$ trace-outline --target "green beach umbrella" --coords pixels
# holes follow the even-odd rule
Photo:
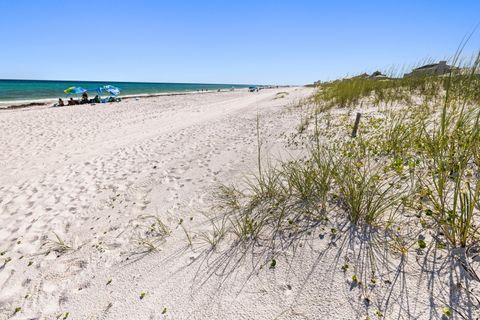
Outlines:
[[[87,91],[87,90],[81,87],[72,86],[64,90],[64,93],[69,94],[82,94]]]

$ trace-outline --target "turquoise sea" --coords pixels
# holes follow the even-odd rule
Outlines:
[[[121,89],[121,95],[150,94],[166,92],[180,92],[202,90],[212,90],[236,88],[245,88],[249,85],[229,84],[211,84],[189,83],[144,83],[140,82],[84,81],[67,81],[23,80],[0,80],[0,101],[6,101],[29,100],[57,98],[66,96],[63,90],[72,86],[79,86],[88,89],[93,89],[108,84],[115,86]]]

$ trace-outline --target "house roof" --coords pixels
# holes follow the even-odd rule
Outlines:
[[[366,73],[362,73],[362,74],[350,77],[352,79],[363,78],[367,78],[370,76]]]
[[[435,63],[433,64],[429,64],[413,69],[415,70],[419,70],[431,68],[439,65],[439,63]]]
[[[447,69],[456,69],[456,67],[452,66],[447,64],[447,61],[443,60],[438,63],[429,64],[413,69],[414,71],[417,70],[421,70],[430,69],[441,66],[446,68]]]

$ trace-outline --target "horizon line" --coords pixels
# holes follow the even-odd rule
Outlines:
[[[127,83],[140,83],[163,84],[189,84],[200,85],[204,84],[223,85],[260,85],[257,83],[217,83],[213,82],[209,83],[205,82],[165,82],[159,81],[161,82],[151,81],[129,81],[107,80],[80,80],[76,79],[72,80],[68,79],[36,79],[14,78],[0,78],[0,81],[33,81],[56,82],[104,82]]]

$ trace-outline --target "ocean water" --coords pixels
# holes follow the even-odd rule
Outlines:
[[[62,91],[71,86],[79,86],[88,89],[93,89],[108,84],[115,86],[121,89],[121,95],[149,94],[167,92],[180,92],[202,90],[212,90],[236,88],[245,88],[249,85],[227,84],[208,84],[186,83],[152,83],[130,82],[120,82],[62,81],[26,80],[0,80],[0,101],[9,101],[28,100],[47,99],[64,97],[67,95]],[[96,93],[92,92],[92,95]]]

